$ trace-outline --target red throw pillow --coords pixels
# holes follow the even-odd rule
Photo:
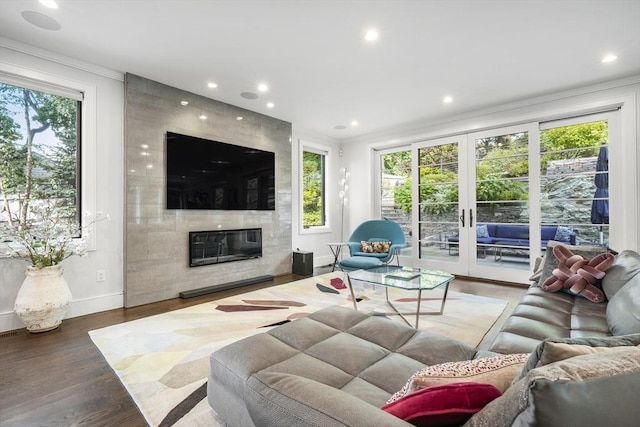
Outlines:
[[[389,404],[384,405],[381,409],[416,426],[457,426],[463,424],[474,414],[479,411],[490,402],[502,394],[494,385],[472,382],[461,382],[434,386],[421,389]]]

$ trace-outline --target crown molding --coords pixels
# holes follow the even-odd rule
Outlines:
[[[30,45],[0,36],[0,47],[20,53],[83,71],[98,75],[122,82],[124,81],[124,73],[72,58]]]
[[[598,92],[605,91],[636,84],[640,84],[640,74],[634,74],[626,77],[551,93],[534,97],[488,107],[469,111],[454,115],[420,119],[380,131],[340,140],[341,144],[366,143],[382,143],[387,144],[396,141],[398,145],[406,145],[409,141],[413,141],[417,135],[428,134],[431,129],[453,123],[499,113],[534,107],[544,104]]]

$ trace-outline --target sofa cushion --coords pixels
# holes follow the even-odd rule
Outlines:
[[[529,238],[529,225],[499,224],[496,229],[496,233],[492,237],[501,238],[528,240]]]
[[[490,403],[467,422],[464,426],[489,426],[536,425],[548,427],[596,425],[635,426],[640,418],[640,407],[637,403],[637,397],[640,392],[640,349],[636,347],[629,347],[613,353],[602,352],[574,357],[534,369],[523,378],[511,386],[503,395]]]
[[[392,403],[384,405],[381,409],[395,416],[416,426],[427,426],[431,427],[446,426],[457,426],[463,423],[493,400],[502,394],[494,385],[471,382],[458,383],[446,384],[425,388],[410,394]]]
[[[403,421],[379,409],[391,395],[402,387],[413,373],[425,366],[455,360],[469,360],[477,354],[476,349],[462,342],[444,336],[423,332],[384,317],[372,316],[341,306],[332,306],[312,313],[307,316],[235,342],[215,351],[211,356],[211,368],[208,385],[208,400],[210,405],[229,425],[310,426],[378,425],[391,426],[407,425]]]
[[[545,365],[572,357],[598,351],[594,349],[602,349],[623,347],[636,346],[640,345],[640,334],[630,334],[630,335],[606,337],[555,338],[550,338],[543,341],[535,348],[526,362],[521,372],[515,377],[514,382],[520,380],[529,372],[537,367]]]
[[[287,427],[337,427],[374,425],[400,427],[406,426],[406,422],[371,405],[364,402],[359,398],[335,388],[301,376],[278,372],[260,371],[250,377],[244,387],[240,398],[250,417],[250,423],[236,424],[228,423],[224,425]],[[216,412],[227,406],[228,402],[220,402]]]
[[[556,226],[541,226],[541,240],[546,241],[555,239],[557,230],[559,228]]]
[[[476,237],[479,238],[487,238],[491,237],[489,234],[489,232],[486,224],[478,224],[476,228]]]
[[[572,234],[573,234],[573,229],[569,227],[562,226],[558,226],[554,235],[553,240],[561,242],[569,242]]]
[[[606,312],[608,325],[611,331],[614,335],[631,334],[640,333],[640,274],[637,274],[624,285],[609,301]]]
[[[619,289],[623,286],[633,277],[640,273],[640,254],[631,250],[626,250],[619,253],[616,257],[614,264],[607,270],[607,274],[602,281],[602,287],[607,299],[611,299]]]
[[[606,337],[610,334],[606,318],[606,304],[594,304],[583,298],[577,298],[565,293],[549,293],[536,286],[531,286],[527,291],[505,323],[491,345],[489,350],[500,353],[513,353],[532,352],[541,341],[551,337],[568,338],[586,336],[595,336]]]
[[[521,370],[530,353],[522,353],[496,356],[465,361],[449,362],[425,367],[412,375],[404,386],[389,399],[388,403],[398,400],[421,389],[437,385],[462,382],[463,381],[492,384],[502,392],[507,389],[515,377]]]

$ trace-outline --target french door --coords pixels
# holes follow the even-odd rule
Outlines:
[[[421,267],[441,269],[460,275],[525,283],[531,269],[530,239],[499,241],[492,239],[489,233],[496,230],[498,224],[513,226],[516,233],[527,230],[531,220],[529,174],[530,148],[528,141],[532,132],[537,136],[535,127],[530,124],[521,126],[456,136],[419,143],[413,146],[414,169],[414,211],[419,213],[415,218],[414,228],[419,236],[420,241],[414,262]]]

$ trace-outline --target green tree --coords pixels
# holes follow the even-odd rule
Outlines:
[[[13,220],[13,215],[10,204],[8,202],[9,195],[8,191],[18,187],[22,181],[23,177],[22,171],[20,165],[24,163],[23,153],[16,147],[16,143],[21,137],[17,123],[10,117],[8,109],[2,104],[0,104],[0,195],[4,202],[2,209],[7,212],[9,223],[12,224]]]
[[[16,217],[21,227],[27,223],[29,205],[34,198],[50,197],[57,198],[69,198],[68,206],[75,207],[76,197],[76,168],[75,154],[77,150],[76,130],[77,104],[72,100],[58,96],[0,83],[0,118],[2,142],[0,165],[0,187],[4,203],[3,209],[8,213],[11,221]],[[50,128],[62,143],[50,153],[42,153],[42,146],[37,143],[37,138]],[[8,201],[12,196],[18,200],[18,212],[12,212]],[[22,129],[13,117],[20,114],[25,125]],[[38,175],[33,172],[39,168],[48,173]]]
[[[324,210],[324,156],[313,152],[303,151],[303,227],[322,226],[325,224]]]
[[[386,174],[400,176],[407,176],[409,170],[411,172],[411,151],[403,151],[399,152],[395,152],[386,154],[382,157],[382,165],[383,173]]]
[[[541,151],[544,153],[541,158],[541,169],[545,170],[549,161],[556,160],[569,159],[585,157],[594,157],[598,155],[599,146],[607,143],[608,139],[608,121],[597,121],[593,122],[560,127],[547,130],[541,132]]]

